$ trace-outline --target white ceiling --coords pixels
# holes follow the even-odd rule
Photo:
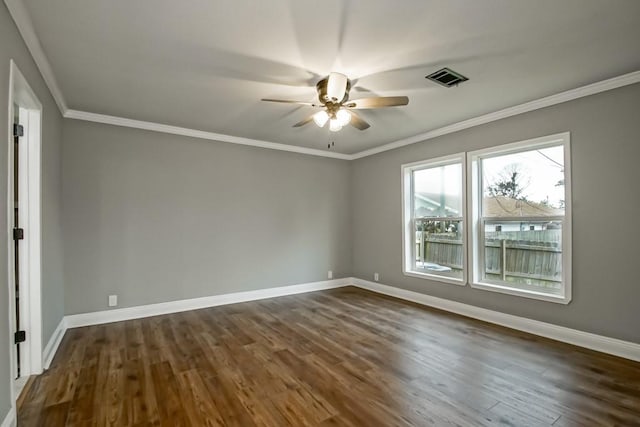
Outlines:
[[[402,0],[313,1],[309,0],[59,0],[26,0],[26,4],[38,36],[69,108],[85,111],[324,150],[330,137],[336,142],[333,151],[344,153],[358,152],[507,107],[640,69],[640,0]],[[332,70],[345,73],[356,82],[351,99],[376,95],[409,95],[409,106],[360,113],[373,126],[364,132],[349,127],[334,135],[311,124],[299,129],[290,127],[313,111],[308,107],[260,102],[265,97],[315,101],[315,82]],[[448,89],[425,80],[424,76],[446,65],[471,79],[459,87]]]

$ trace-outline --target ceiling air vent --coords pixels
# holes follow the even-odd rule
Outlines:
[[[461,83],[468,80],[468,78],[450,69],[445,67],[425,77],[428,79],[444,86],[449,87],[456,86]]]

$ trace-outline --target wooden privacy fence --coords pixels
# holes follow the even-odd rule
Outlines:
[[[487,239],[485,241],[485,272],[490,274],[502,275],[505,280],[507,276],[557,282],[561,282],[562,266],[561,250],[558,243],[522,240]],[[503,261],[506,267],[503,273]]]
[[[491,275],[496,275],[505,280],[512,278],[530,279],[535,281],[556,282],[562,282],[562,259],[561,236],[560,230],[491,232],[485,235],[485,273]],[[462,269],[463,255],[462,239],[454,233],[426,233],[423,240],[422,232],[418,231],[417,242],[417,254],[421,254],[424,261],[450,267],[454,269]],[[506,267],[503,272],[503,262]]]
[[[431,234],[425,233],[424,247],[425,251],[422,255],[425,262],[433,263],[461,270],[463,268],[462,264],[463,260],[463,247],[462,242],[457,235],[443,234]],[[417,239],[418,246],[420,246],[421,239]],[[418,247],[418,255],[421,249]]]

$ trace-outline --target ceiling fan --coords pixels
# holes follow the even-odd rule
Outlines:
[[[405,96],[377,97],[349,100],[349,92],[351,88],[351,81],[343,74],[333,72],[316,84],[318,95],[319,103],[314,103],[291,100],[269,99],[261,99],[263,101],[304,105],[323,109],[293,125],[293,127],[301,127],[313,121],[321,128],[329,121],[329,129],[334,132],[341,130],[343,126],[350,124],[360,130],[365,130],[371,126],[352,110],[361,109],[369,109],[408,105],[409,99]]]

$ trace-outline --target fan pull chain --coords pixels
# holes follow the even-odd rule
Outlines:
[[[328,136],[327,141],[328,141],[327,146],[328,149],[330,149],[335,146],[335,141],[332,141],[332,134],[334,133],[329,131],[327,135]]]

